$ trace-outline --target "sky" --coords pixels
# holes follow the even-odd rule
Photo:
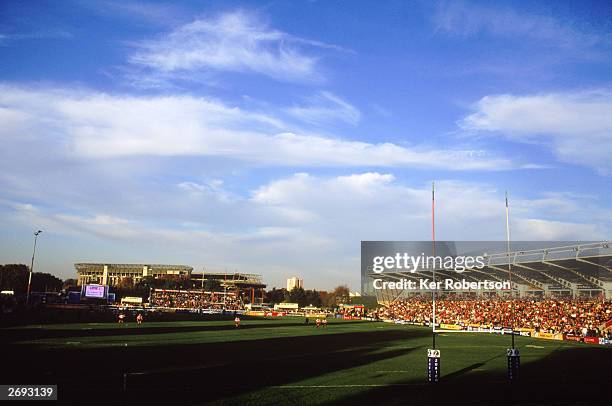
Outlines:
[[[306,288],[331,289],[341,283],[359,289],[361,240],[427,240],[431,238],[431,184],[436,181],[436,238],[440,240],[505,240],[505,190],[509,193],[511,237],[517,240],[610,240],[612,227],[612,5],[607,1],[474,2],[450,1],[269,1],[169,2],[68,0],[0,2],[0,263],[30,263],[34,230],[43,230],[38,242],[35,270],[54,273],[62,278],[75,277],[74,262],[187,264],[198,270],[260,273],[269,287],[283,287],[288,276],[302,276]]]

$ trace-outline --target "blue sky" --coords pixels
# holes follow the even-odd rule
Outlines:
[[[83,261],[173,263],[262,274],[270,286],[283,286],[287,276],[302,275],[308,288],[329,289],[342,282],[358,288],[360,240],[425,240],[430,238],[430,184],[437,181],[437,238],[451,240],[504,239],[504,189],[510,190],[512,238],[527,240],[608,240],[612,229],[611,193],[612,161],[612,6],[607,2],[346,2],[290,1],[248,2],[184,2],[76,1],[1,2],[0,12],[0,263],[29,261],[33,230],[42,229],[37,268],[66,278],[74,275],[73,263]]]

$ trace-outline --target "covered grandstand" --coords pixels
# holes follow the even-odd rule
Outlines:
[[[79,286],[92,283],[105,285],[116,286],[128,277],[134,284],[147,277],[159,278],[170,277],[178,277],[189,278],[193,268],[185,265],[153,264],[127,264],[105,263],[74,263],[77,274],[77,280]]]
[[[244,309],[244,303],[236,292],[209,292],[202,290],[186,290],[164,289],[152,289],[149,298],[149,305],[151,308],[182,309],[218,311],[236,311]]]
[[[223,292],[234,292],[246,303],[260,304],[264,301],[266,285],[262,282],[262,275],[231,272],[205,272],[201,273],[191,273],[191,280],[194,286],[198,286],[207,287],[212,285],[215,288],[219,287]]]
[[[553,297],[584,298],[593,297],[612,298],[612,249],[608,241],[579,244],[488,254],[483,252],[479,254],[485,259],[485,268],[466,270],[460,273],[449,269],[421,270],[414,272],[405,271],[401,272],[387,271],[381,273],[367,272],[371,287],[373,279],[380,279],[391,281],[433,279],[435,271],[435,280],[450,279],[458,281],[463,280],[477,282],[485,280],[498,281],[512,281],[512,289],[504,291],[488,290],[454,290],[441,292],[448,295],[461,294],[475,297],[497,295],[525,298],[534,297],[548,298]],[[386,288],[373,290],[380,304],[388,304],[398,299],[424,293],[423,290],[390,289]]]

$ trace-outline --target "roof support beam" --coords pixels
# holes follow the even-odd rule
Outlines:
[[[576,258],[577,261],[590,264],[595,266],[600,267],[610,272],[612,272],[612,268],[610,268],[606,266],[605,265],[590,261],[580,258]]]
[[[575,270],[571,268],[566,267],[559,264],[555,264],[547,261],[541,261],[545,264],[554,267],[558,268],[563,269],[576,275],[585,280],[589,283],[591,284],[595,284],[597,286],[602,287],[604,286],[604,282],[594,277],[590,277],[583,275]],[[577,260],[579,260],[580,261],[581,260],[577,258]],[[588,261],[583,261],[586,262]]]
[[[550,274],[540,270],[523,265],[519,264],[515,264],[515,266],[530,270],[538,273],[543,275],[547,277],[553,281],[558,283],[562,285],[563,287],[572,289],[576,295],[577,293],[577,284],[573,283],[572,282],[560,277],[551,275]],[[542,261],[544,263],[546,262]]]

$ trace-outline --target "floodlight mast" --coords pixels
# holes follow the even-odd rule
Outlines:
[[[34,233],[35,239],[34,237],[34,241],[33,254],[31,260],[31,265],[28,280],[26,299],[26,306],[29,302],[29,298],[31,289],[31,283],[34,264],[37,240],[39,234],[42,233],[42,230],[39,230]]]

